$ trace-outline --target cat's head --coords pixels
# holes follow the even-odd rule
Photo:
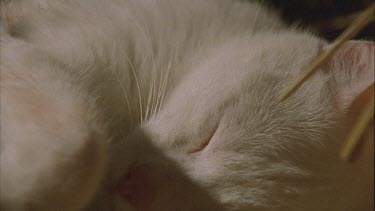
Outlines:
[[[371,198],[371,190],[358,191],[372,184],[372,171],[364,168],[371,168],[371,159],[367,158],[368,163],[362,160],[363,165],[348,165],[337,160],[338,152],[343,143],[345,132],[353,119],[349,115],[356,112],[349,106],[373,81],[374,64],[373,60],[374,44],[369,42],[349,42],[290,98],[283,103],[277,99],[304,72],[309,64],[328,46],[326,42],[306,34],[288,33],[276,35],[260,36],[250,39],[238,39],[213,50],[211,55],[203,61],[197,61],[194,68],[169,95],[165,105],[158,114],[147,122],[126,141],[133,147],[132,153],[137,157],[119,181],[118,188],[123,199],[141,210],[216,210],[212,208],[223,204],[227,209],[242,210],[256,209],[265,210],[303,210],[311,208],[329,210],[338,210],[349,205],[357,207]],[[146,143],[151,143],[157,149],[144,150]],[[363,175],[359,179],[352,175]]]

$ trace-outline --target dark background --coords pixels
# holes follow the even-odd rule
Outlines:
[[[322,36],[323,36],[329,40],[336,38],[355,18],[357,14],[365,9],[374,1],[372,0],[260,0],[260,2],[264,1],[263,4],[268,4],[280,10],[283,17],[287,22],[293,23],[297,23],[303,26],[308,26],[314,29]],[[375,30],[374,21],[363,30],[361,32],[355,39],[359,39],[374,40]]]

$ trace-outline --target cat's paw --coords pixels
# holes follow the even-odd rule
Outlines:
[[[84,96],[78,89],[62,76],[55,75],[52,66],[29,61],[28,57],[21,57],[15,58],[18,64],[13,63],[11,58],[6,57],[1,63],[1,151],[0,170],[1,210],[77,210],[83,208],[91,198],[97,189],[103,176],[106,160],[106,147],[108,140],[103,126],[99,126],[90,98]],[[36,64],[28,66],[22,64]]]

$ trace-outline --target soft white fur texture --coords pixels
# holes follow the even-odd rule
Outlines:
[[[351,119],[349,105],[374,79],[373,44],[364,42],[351,42],[319,72],[288,100],[281,103],[276,100],[277,96],[299,77],[309,64],[328,44],[310,33],[285,26],[275,12],[265,9],[254,3],[225,0],[89,0],[49,0],[2,2],[1,36],[1,210],[157,210],[278,210],[282,211],[317,210],[370,210],[373,206],[373,147],[367,147],[356,163],[346,164],[336,158]],[[147,181],[146,194],[130,206],[116,191],[117,184],[132,173]]]

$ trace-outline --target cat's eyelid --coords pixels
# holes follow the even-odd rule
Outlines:
[[[186,153],[191,154],[198,152],[199,152],[205,149],[211,141],[218,129],[219,123],[211,132],[207,139],[197,148],[189,151]]]

